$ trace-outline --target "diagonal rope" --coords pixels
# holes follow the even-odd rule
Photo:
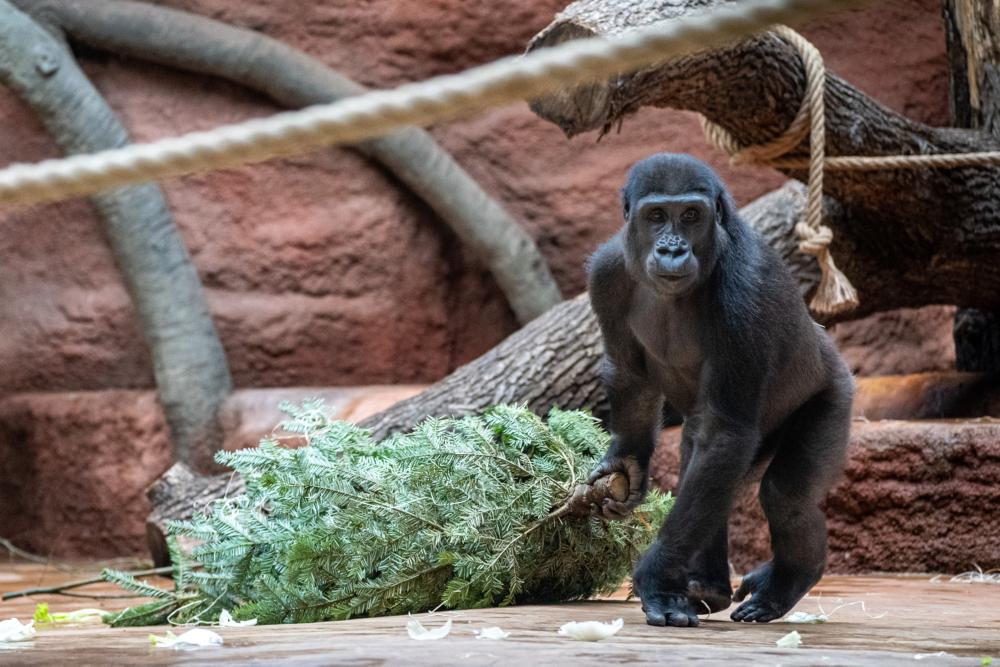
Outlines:
[[[372,92],[332,103],[197,133],[85,155],[27,165],[14,165],[0,171],[0,204],[22,204],[59,199],[135,183],[229,167],[312,150],[333,144],[354,143],[382,135],[406,125],[426,125],[517,101],[534,98],[565,87],[605,78],[686,53],[701,50],[756,33],[774,24],[807,19],[833,7],[841,8],[860,0],[749,0],[726,5],[712,12],[653,25],[611,39],[597,38],[573,41],[518,57],[510,57],[454,75],[438,77],[390,90]]]

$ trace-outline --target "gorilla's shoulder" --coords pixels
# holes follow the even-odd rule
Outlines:
[[[607,281],[626,277],[627,273],[623,241],[620,232],[601,245],[588,259],[586,263],[586,271],[590,283]]]
[[[632,281],[627,269],[623,242],[620,232],[600,246],[589,258],[586,265],[588,281],[588,289],[593,303],[610,304],[623,302],[623,298],[630,289]]]

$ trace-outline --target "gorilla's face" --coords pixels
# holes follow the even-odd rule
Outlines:
[[[698,283],[703,265],[698,255],[704,255],[703,250],[711,246],[717,217],[715,202],[703,193],[695,192],[674,194],[655,192],[644,196],[629,206],[627,238],[632,252],[632,267],[642,272],[644,279],[659,292],[670,294],[682,294]]]
[[[637,163],[630,171],[622,192],[622,199],[625,222],[626,261],[631,275],[666,297],[684,294],[706,279],[714,267],[731,205],[723,185],[711,169],[687,155],[658,154]]]

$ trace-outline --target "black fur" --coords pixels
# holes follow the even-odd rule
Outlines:
[[[713,170],[688,155],[658,154],[633,166],[622,192],[625,227],[594,254],[588,266],[590,298],[606,343],[604,378],[611,405],[612,445],[591,480],[616,470],[628,474],[632,492],[625,503],[608,500],[599,510],[605,518],[623,518],[643,499],[664,400],[683,415],[680,487],[675,505],[653,546],[639,559],[633,582],[650,625],[698,625],[697,614],[727,608],[731,601],[727,548],[727,523],[736,490],[758,466],[766,466],[759,495],[770,526],[773,559],[745,577],[734,598],[752,597],[733,612],[733,620],[767,622],[786,614],[820,578],[826,562],[826,523],[818,506],[843,468],[853,393],[851,374],[822,328],[811,319],[796,284],[778,255],[739,218],[729,194]]]

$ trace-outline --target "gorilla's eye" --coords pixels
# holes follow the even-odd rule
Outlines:
[[[692,208],[688,208],[682,215],[682,220],[688,222],[692,222],[698,219],[699,216],[697,211]]]
[[[660,223],[664,221],[664,214],[662,210],[658,209],[655,209],[649,213],[649,221],[656,223]]]

